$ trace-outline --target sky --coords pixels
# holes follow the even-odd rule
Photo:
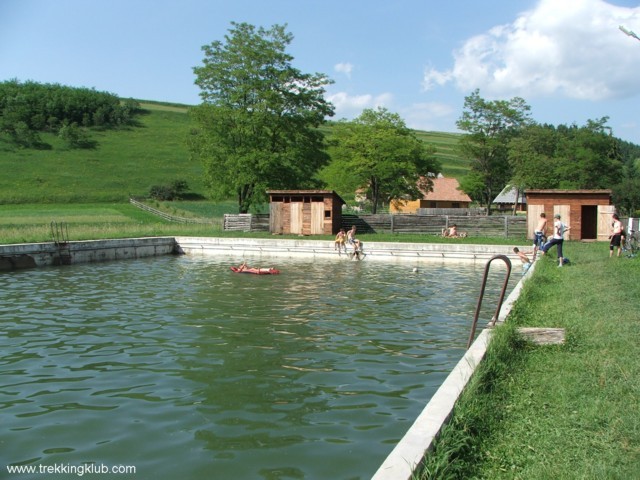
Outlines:
[[[17,80],[91,88],[130,98],[192,104],[201,103],[192,68],[203,65],[202,46],[223,40],[234,22],[245,22],[260,27],[285,25],[294,38],[287,50],[294,58],[293,65],[304,73],[323,73],[335,82],[327,87],[326,97],[335,107],[334,120],[355,118],[366,108],[382,107],[400,115],[411,129],[458,133],[456,123],[463,113],[465,97],[477,89],[485,100],[508,100],[520,96],[531,108],[531,119],[544,124],[586,125],[587,121],[608,117],[614,136],[640,145],[640,40],[624,33],[619,26],[640,35],[640,0],[387,0],[0,0],[0,81]]]

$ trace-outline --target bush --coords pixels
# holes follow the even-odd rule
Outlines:
[[[149,194],[151,198],[162,201],[180,200],[188,190],[188,183],[184,180],[175,180],[169,185],[156,185],[151,187]]]
[[[92,141],[86,130],[79,127],[77,123],[64,124],[60,129],[58,135],[67,145],[70,148],[90,148],[95,147],[95,142]]]

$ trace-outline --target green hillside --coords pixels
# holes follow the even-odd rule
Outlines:
[[[177,179],[186,179],[191,191],[203,192],[202,169],[200,163],[190,161],[185,142],[190,124],[187,108],[147,103],[141,105],[145,113],[138,117],[139,124],[125,129],[92,131],[91,136],[97,143],[96,149],[67,149],[59,139],[52,135],[42,134],[42,139],[53,146],[51,150],[42,150],[11,148],[0,142],[0,167],[6,174],[0,177],[0,203],[61,203],[116,202],[127,201],[129,195],[145,195],[153,185],[167,184]]]
[[[461,134],[438,132],[433,132],[417,131],[417,136],[422,140],[435,146],[437,150],[436,155],[441,162],[442,166],[442,173],[445,177],[462,178],[469,172],[469,161],[461,158],[456,151],[457,144]]]
[[[138,125],[118,130],[93,130],[90,137],[98,143],[95,149],[67,149],[61,140],[52,135],[42,134],[42,140],[53,147],[48,150],[20,149],[0,142],[0,169],[5,173],[0,178],[0,204],[32,203],[64,203],[127,202],[129,195],[145,196],[153,185],[167,185],[176,180],[186,180],[191,193],[201,196],[207,195],[202,178],[202,167],[199,162],[190,160],[185,141],[191,125],[186,106],[140,101],[145,113],[138,117]],[[462,177],[468,168],[467,163],[457,157],[454,150],[458,135],[446,133],[428,132],[418,132],[420,138],[436,146],[445,176]]]

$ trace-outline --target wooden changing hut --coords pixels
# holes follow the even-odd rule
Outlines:
[[[555,190],[526,190],[527,216],[527,232],[528,238],[532,238],[540,213],[544,212],[548,221],[547,234],[551,234],[555,214],[560,214],[562,221],[571,227],[564,239],[577,240],[597,240],[604,241],[608,240],[611,223],[611,215],[615,212],[615,208],[611,203],[611,190]]]
[[[270,200],[270,233],[275,234],[295,234],[302,235],[333,234],[337,233],[341,226],[342,214],[342,206],[346,203],[335,191],[319,190],[273,190],[267,192]]]

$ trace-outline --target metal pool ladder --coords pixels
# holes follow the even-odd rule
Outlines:
[[[497,320],[504,298],[510,275],[512,266],[510,259],[505,255],[495,255],[486,264],[480,293],[478,299],[477,305],[469,339],[467,345],[468,350],[474,339],[478,319],[485,291],[488,273],[492,262],[498,259],[503,260],[507,266],[507,270],[504,282],[502,288],[498,304],[494,315],[489,324],[489,326],[493,326]]]
[[[69,242],[68,227],[66,223],[62,222],[59,224],[55,221],[51,221],[51,230],[52,238],[58,252],[58,260],[60,265],[70,265],[72,258]]]

